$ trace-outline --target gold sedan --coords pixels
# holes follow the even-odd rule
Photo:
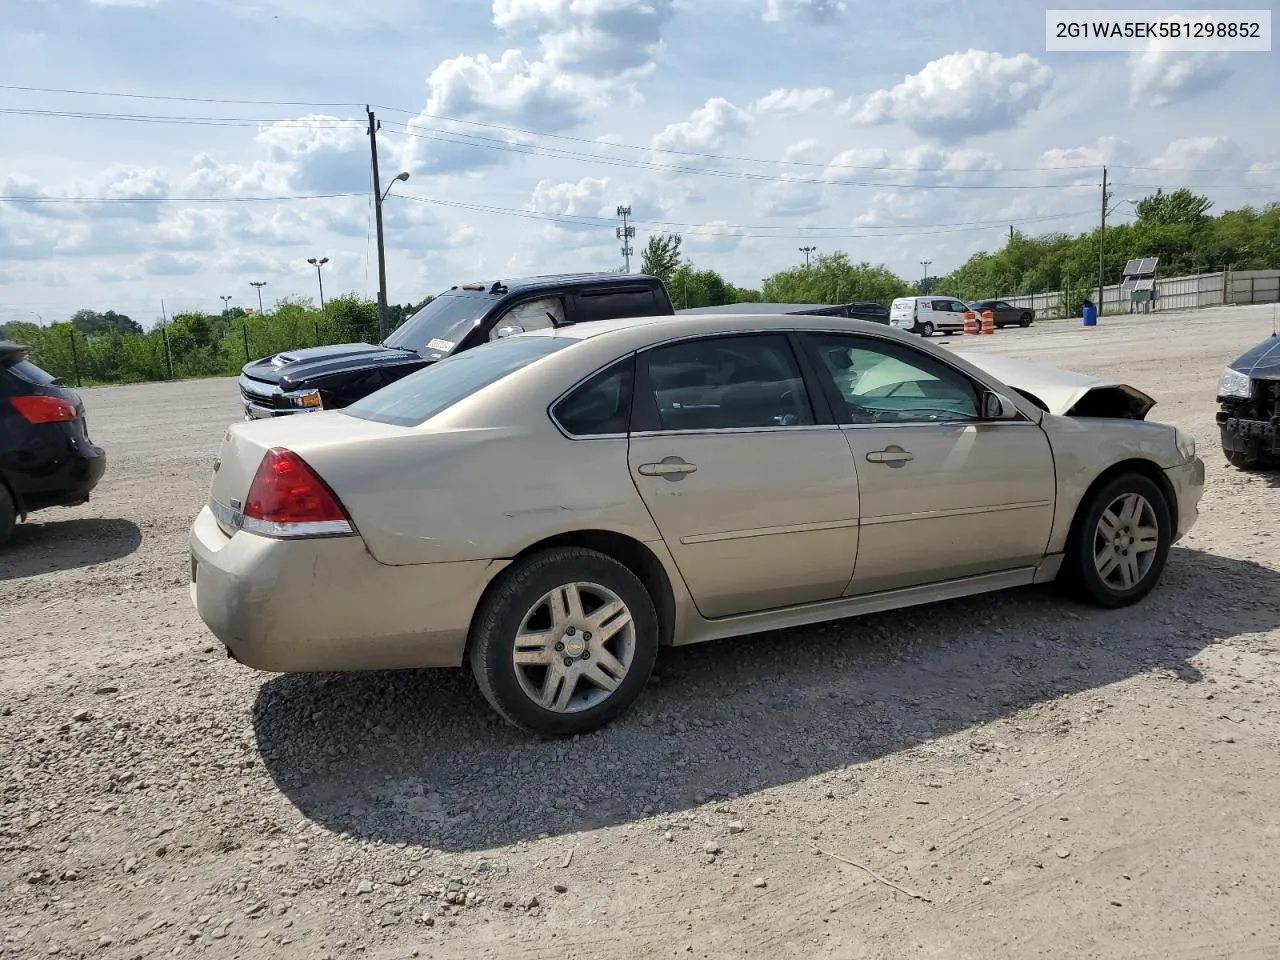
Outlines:
[[[503,718],[538,734],[572,735],[596,728],[624,711],[643,690],[660,646],[779,629],[1056,579],[1103,607],[1135,603],[1156,585],[1173,544],[1194,524],[1205,476],[1191,437],[1145,418],[1155,401],[1131,386],[992,356],[966,357],[880,325],[832,317],[708,315],[607,321],[515,335],[448,358],[338,411],[232,425],[222,441],[209,496],[191,531],[191,595],[202,619],[240,663],[271,672],[472,666],[481,691]]]

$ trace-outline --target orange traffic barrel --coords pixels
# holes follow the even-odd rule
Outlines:
[[[995,334],[995,329],[993,311],[987,310],[982,312],[981,327],[980,334]]]
[[[979,334],[979,329],[975,312],[971,310],[966,310],[963,315],[964,319],[964,325],[963,330],[964,334]]]

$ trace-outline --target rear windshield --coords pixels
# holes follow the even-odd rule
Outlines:
[[[15,363],[3,365],[3,369],[7,372],[30,384],[41,387],[47,386],[53,383],[56,379],[41,368],[26,360],[21,360]]]
[[[516,336],[484,344],[444,359],[368,395],[344,408],[344,413],[364,419],[405,426],[417,426],[467,397],[537,360],[566,347],[573,341],[549,336]]]

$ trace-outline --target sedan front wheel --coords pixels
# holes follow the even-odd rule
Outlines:
[[[604,725],[627,709],[642,691],[652,671],[658,648],[657,616],[650,595],[633,572],[615,559],[593,550],[571,547],[553,549],[524,558],[508,569],[480,605],[470,637],[470,662],[480,689],[493,708],[509,722],[528,731],[549,736],[568,736],[585,733]]]
[[[1153,589],[1165,565],[1171,541],[1172,524],[1169,506],[1162,490],[1150,479],[1139,474],[1125,474],[1113,479],[1096,492],[1086,504],[1074,530],[1064,571],[1085,598],[1102,607],[1116,608],[1137,602]]]

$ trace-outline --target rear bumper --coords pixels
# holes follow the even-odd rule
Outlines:
[[[1205,469],[1203,461],[1197,456],[1185,463],[1165,470],[1165,474],[1173,490],[1177,502],[1178,520],[1174,541],[1178,541],[1188,533],[1198,518],[1198,505],[1203,494],[1205,485]]]
[[[189,537],[191,560],[191,598],[201,618],[239,663],[258,669],[279,672],[338,671],[461,666],[466,642],[473,611],[490,579],[505,566],[506,561],[477,561],[399,566],[382,565],[371,557],[359,536],[283,542],[240,531],[227,538],[206,505],[196,519]]]
[[[0,467],[20,500],[20,509],[25,512],[57,506],[73,506],[86,502],[104,474],[106,467],[106,454],[104,450],[78,436],[70,424],[48,424],[40,428],[38,437],[31,438],[23,447],[4,451],[0,459]]]

